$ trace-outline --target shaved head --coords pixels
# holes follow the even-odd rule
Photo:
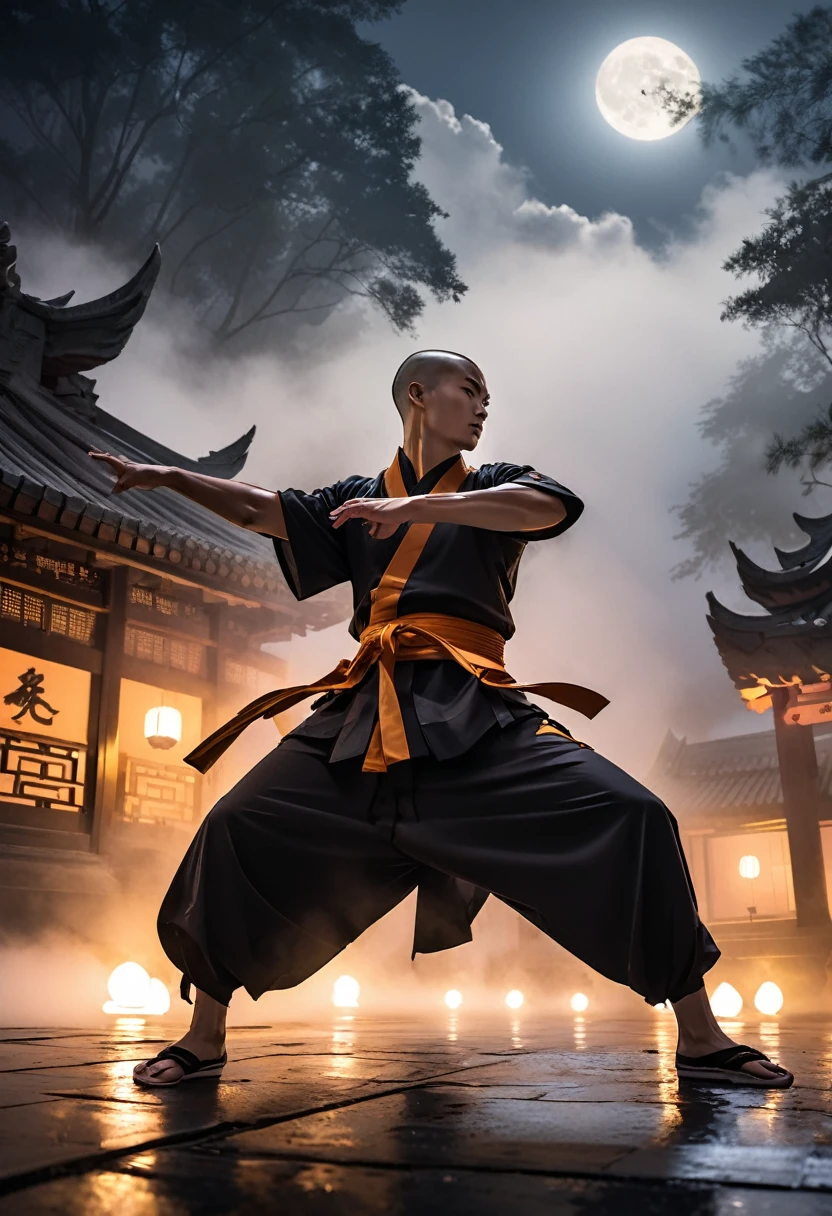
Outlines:
[[[417,382],[427,389],[432,389],[444,375],[450,372],[464,370],[472,372],[478,380],[483,381],[482,374],[476,364],[466,356],[455,352],[440,350],[424,350],[412,354],[401,364],[393,380],[392,391],[393,398],[400,415],[405,418],[409,404],[409,385]]]

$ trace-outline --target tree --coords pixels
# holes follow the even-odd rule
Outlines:
[[[832,353],[832,172],[792,185],[768,212],[762,233],[747,239],[724,264],[724,269],[754,284],[726,301],[721,319],[760,329],[769,342],[763,359],[743,365],[725,397],[706,406],[702,434],[723,446],[723,467],[693,485],[688,503],[679,509],[684,527],[682,536],[694,542],[695,556],[677,568],[677,575],[696,573],[717,556],[719,531],[724,546],[726,519],[735,540],[759,537],[762,518],[768,532],[779,530],[747,492],[754,479],[748,456],[772,474],[784,468],[800,470],[804,494],[823,483],[818,471],[832,458]],[[701,96],[664,94],[665,104],[679,121],[697,108],[703,141],[728,140],[731,128],[746,133],[762,162],[801,167],[832,164],[832,8],[818,7],[795,18],[767,48],[742,62],[742,72],[717,85],[702,85]],[[739,402],[747,413],[747,423],[737,424]],[[747,442],[752,413],[754,441]],[[759,424],[770,427],[764,443]],[[795,433],[785,437],[784,419]],[[758,370],[771,378],[764,384]]]
[[[708,566],[715,566],[727,555],[727,540],[772,542],[784,549],[794,548],[805,540],[791,521],[796,488],[806,494],[822,483],[811,473],[771,481],[772,433],[786,414],[796,426],[810,427],[827,401],[832,401],[832,371],[810,346],[788,342],[771,330],[760,355],[742,361],[723,395],[705,405],[699,433],[722,453],[718,466],[693,483],[687,502],[675,508],[682,527],[676,538],[689,541],[694,553],[677,565],[673,573],[674,579],[700,575]],[[803,459],[782,462],[788,468],[800,469]]]
[[[727,141],[732,127],[747,134],[762,162],[793,166],[832,161],[832,8],[817,6],[804,14],[796,15],[783,34],[774,39],[768,47],[741,62],[742,75],[730,77],[718,85],[703,83],[699,97],[663,90],[665,104],[678,121],[697,111],[700,132],[706,145],[715,139]]]
[[[272,339],[275,324],[297,318],[322,319],[350,296],[370,300],[400,330],[409,330],[424,307],[424,290],[438,300],[459,299],[465,290],[452,255],[439,241],[433,225],[442,212],[411,174],[421,146],[415,131],[417,116],[391,61],[379,46],[358,36],[356,21],[380,19],[402,7],[400,0],[172,0],[9,0],[0,43],[0,176],[18,213],[60,232],[134,258],[156,240],[164,247],[164,283],[169,291],[190,300],[218,342]]]

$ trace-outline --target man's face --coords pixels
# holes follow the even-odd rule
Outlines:
[[[425,427],[465,452],[475,449],[481,437],[488,410],[489,394],[483,373],[473,364],[460,362],[460,366],[444,370],[433,387],[424,389],[422,399]]]

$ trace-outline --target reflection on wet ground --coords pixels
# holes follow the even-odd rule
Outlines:
[[[796,1071],[798,1083],[788,1092],[702,1087],[675,1078],[673,1014],[658,1009],[641,1021],[603,1021],[584,1012],[562,1021],[544,1020],[516,1007],[487,1020],[460,1009],[412,1020],[386,1020],[338,1010],[329,1021],[236,1029],[222,1081],[199,1080],[167,1091],[135,1088],[131,1068],[176,1034],[165,1022],[126,1018],[106,1031],[0,1030],[0,1215],[183,1216],[192,1213],[294,1213],[390,1216],[453,1212],[455,1216],[525,1213],[703,1216],[818,1216],[832,1212],[832,1021],[820,1019],[758,1020],[730,1025],[733,1036],[757,1044]]]

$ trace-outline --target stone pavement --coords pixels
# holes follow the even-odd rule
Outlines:
[[[199,1080],[168,1091],[146,1091],[132,1085],[131,1069],[172,1038],[168,1021],[122,1022],[104,1031],[0,1029],[0,1215],[177,1216],[212,1213],[409,1216],[425,1213],[467,1216],[515,1213],[704,1216],[816,1216],[832,1214],[832,1023],[827,1020],[748,1021],[736,1030],[794,1069],[799,1082],[788,1092],[704,1088],[675,1079],[673,1016],[657,1013],[639,1021],[551,1021],[511,1014],[486,1020],[462,1011],[457,1015],[428,1014],[408,1021],[334,1015],[326,1024],[286,1023],[234,1031],[229,1064],[221,1081]]]

